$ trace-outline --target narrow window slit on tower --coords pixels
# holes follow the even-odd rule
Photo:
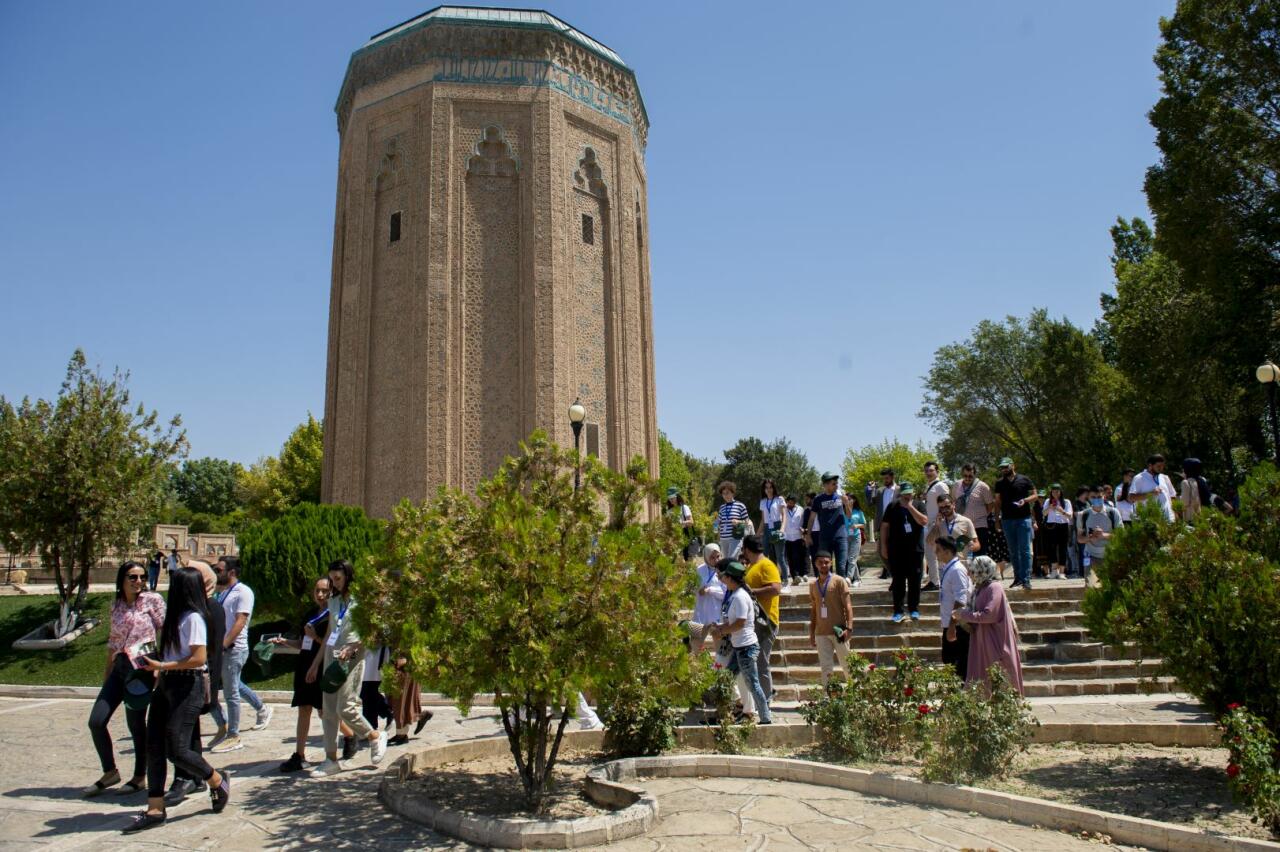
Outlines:
[[[401,232],[401,212],[397,211],[392,214],[390,220],[390,231],[389,242],[393,243],[400,240]]]
[[[594,244],[594,223],[593,219],[590,215],[582,214],[582,239],[585,244]]]

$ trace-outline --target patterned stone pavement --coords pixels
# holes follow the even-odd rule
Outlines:
[[[118,833],[144,804],[142,795],[125,798],[110,792],[86,801],[79,791],[98,777],[99,769],[85,724],[91,704],[86,700],[0,698],[0,849],[73,849],[97,847],[211,849],[464,849],[468,847],[389,814],[376,799],[379,772],[369,767],[366,751],[354,760],[352,771],[324,781],[279,774],[276,766],[290,753],[295,719],[293,709],[280,705],[268,730],[245,733],[246,749],[211,757],[215,766],[232,770],[233,801],[224,814],[213,816],[203,793],[171,810],[166,826],[129,838]],[[1095,845],[1052,831],[1040,830],[947,810],[905,804],[839,790],[781,782],[729,779],[650,779],[644,783],[660,797],[663,819],[651,835],[608,848],[653,850],[820,849],[824,848],[1056,850],[1083,849]],[[495,717],[481,709],[465,720],[450,708],[441,708],[416,743],[442,742],[498,733]],[[120,764],[127,774],[133,759],[121,712],[111,722]],[[313,731],[309,756],[320,757],[318,724]]]

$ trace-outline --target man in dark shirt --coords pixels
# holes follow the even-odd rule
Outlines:
[[[816,515],[818,522],[817,548],[833,554],[835,571],[839,576],[848,578],[848,537],[846,520],[852,511],[851,501],[838,489],[839,475],[833,472],[827,472],[822,475],[822,490],[813,498],[810,506],[812,515]],[[812,547],[814,536],[807,532]]]
[[[1011,561],[1014,567],[1015,580],[1011,587],[1031,588],[1032,544],[1035,526],[1032,514],[1033,504],[1040,498],[1030,478],[1017,473],[1012,458],[1006,457],[1000,460],[1000,478],[994,485],[996,514],[1001,518],[1001,525],[1007,541]]]
[[[913,505],[914,488],[908,481],[900,485],[897,500],[884,511],[881,524],[880,555],[889,567],[892,579],[890,587],[894,606],[893,623],[900,623],[903,619],[904,588],[911,619],[919,621],[919,600],[923,553],[922,534],[928,518]]]

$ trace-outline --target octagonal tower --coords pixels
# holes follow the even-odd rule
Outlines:
[[[634,74],[614,51],[545,12],[441,6],[371,38],[351,58],[336,107],[340,142],[325,404],[323,499],[386,517],[400,498],[423,499],[442,484],[473,490],[534,428],[542,428],[563,445],[573,444],[566,409],[578,397],[588,410],[583,447],[616,469],[640,453],[658,473],[644,151],[649,124]]]

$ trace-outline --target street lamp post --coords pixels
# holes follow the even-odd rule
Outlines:
[[[580,489],[580,438],[586,414],[585,407],[581,404],[580,398],[576,398],[568,410],[569,421],[574,435],[575,457],[576,457],[574,487],[575,493]]]
[[[1268,361],[1256,369],[1256,379],[1265,386],[1267,392],[1273,445],[1273,459],[1280,458],[1280,419],[1277,414],[1277,386],[1280,382],[1280,366]]]

